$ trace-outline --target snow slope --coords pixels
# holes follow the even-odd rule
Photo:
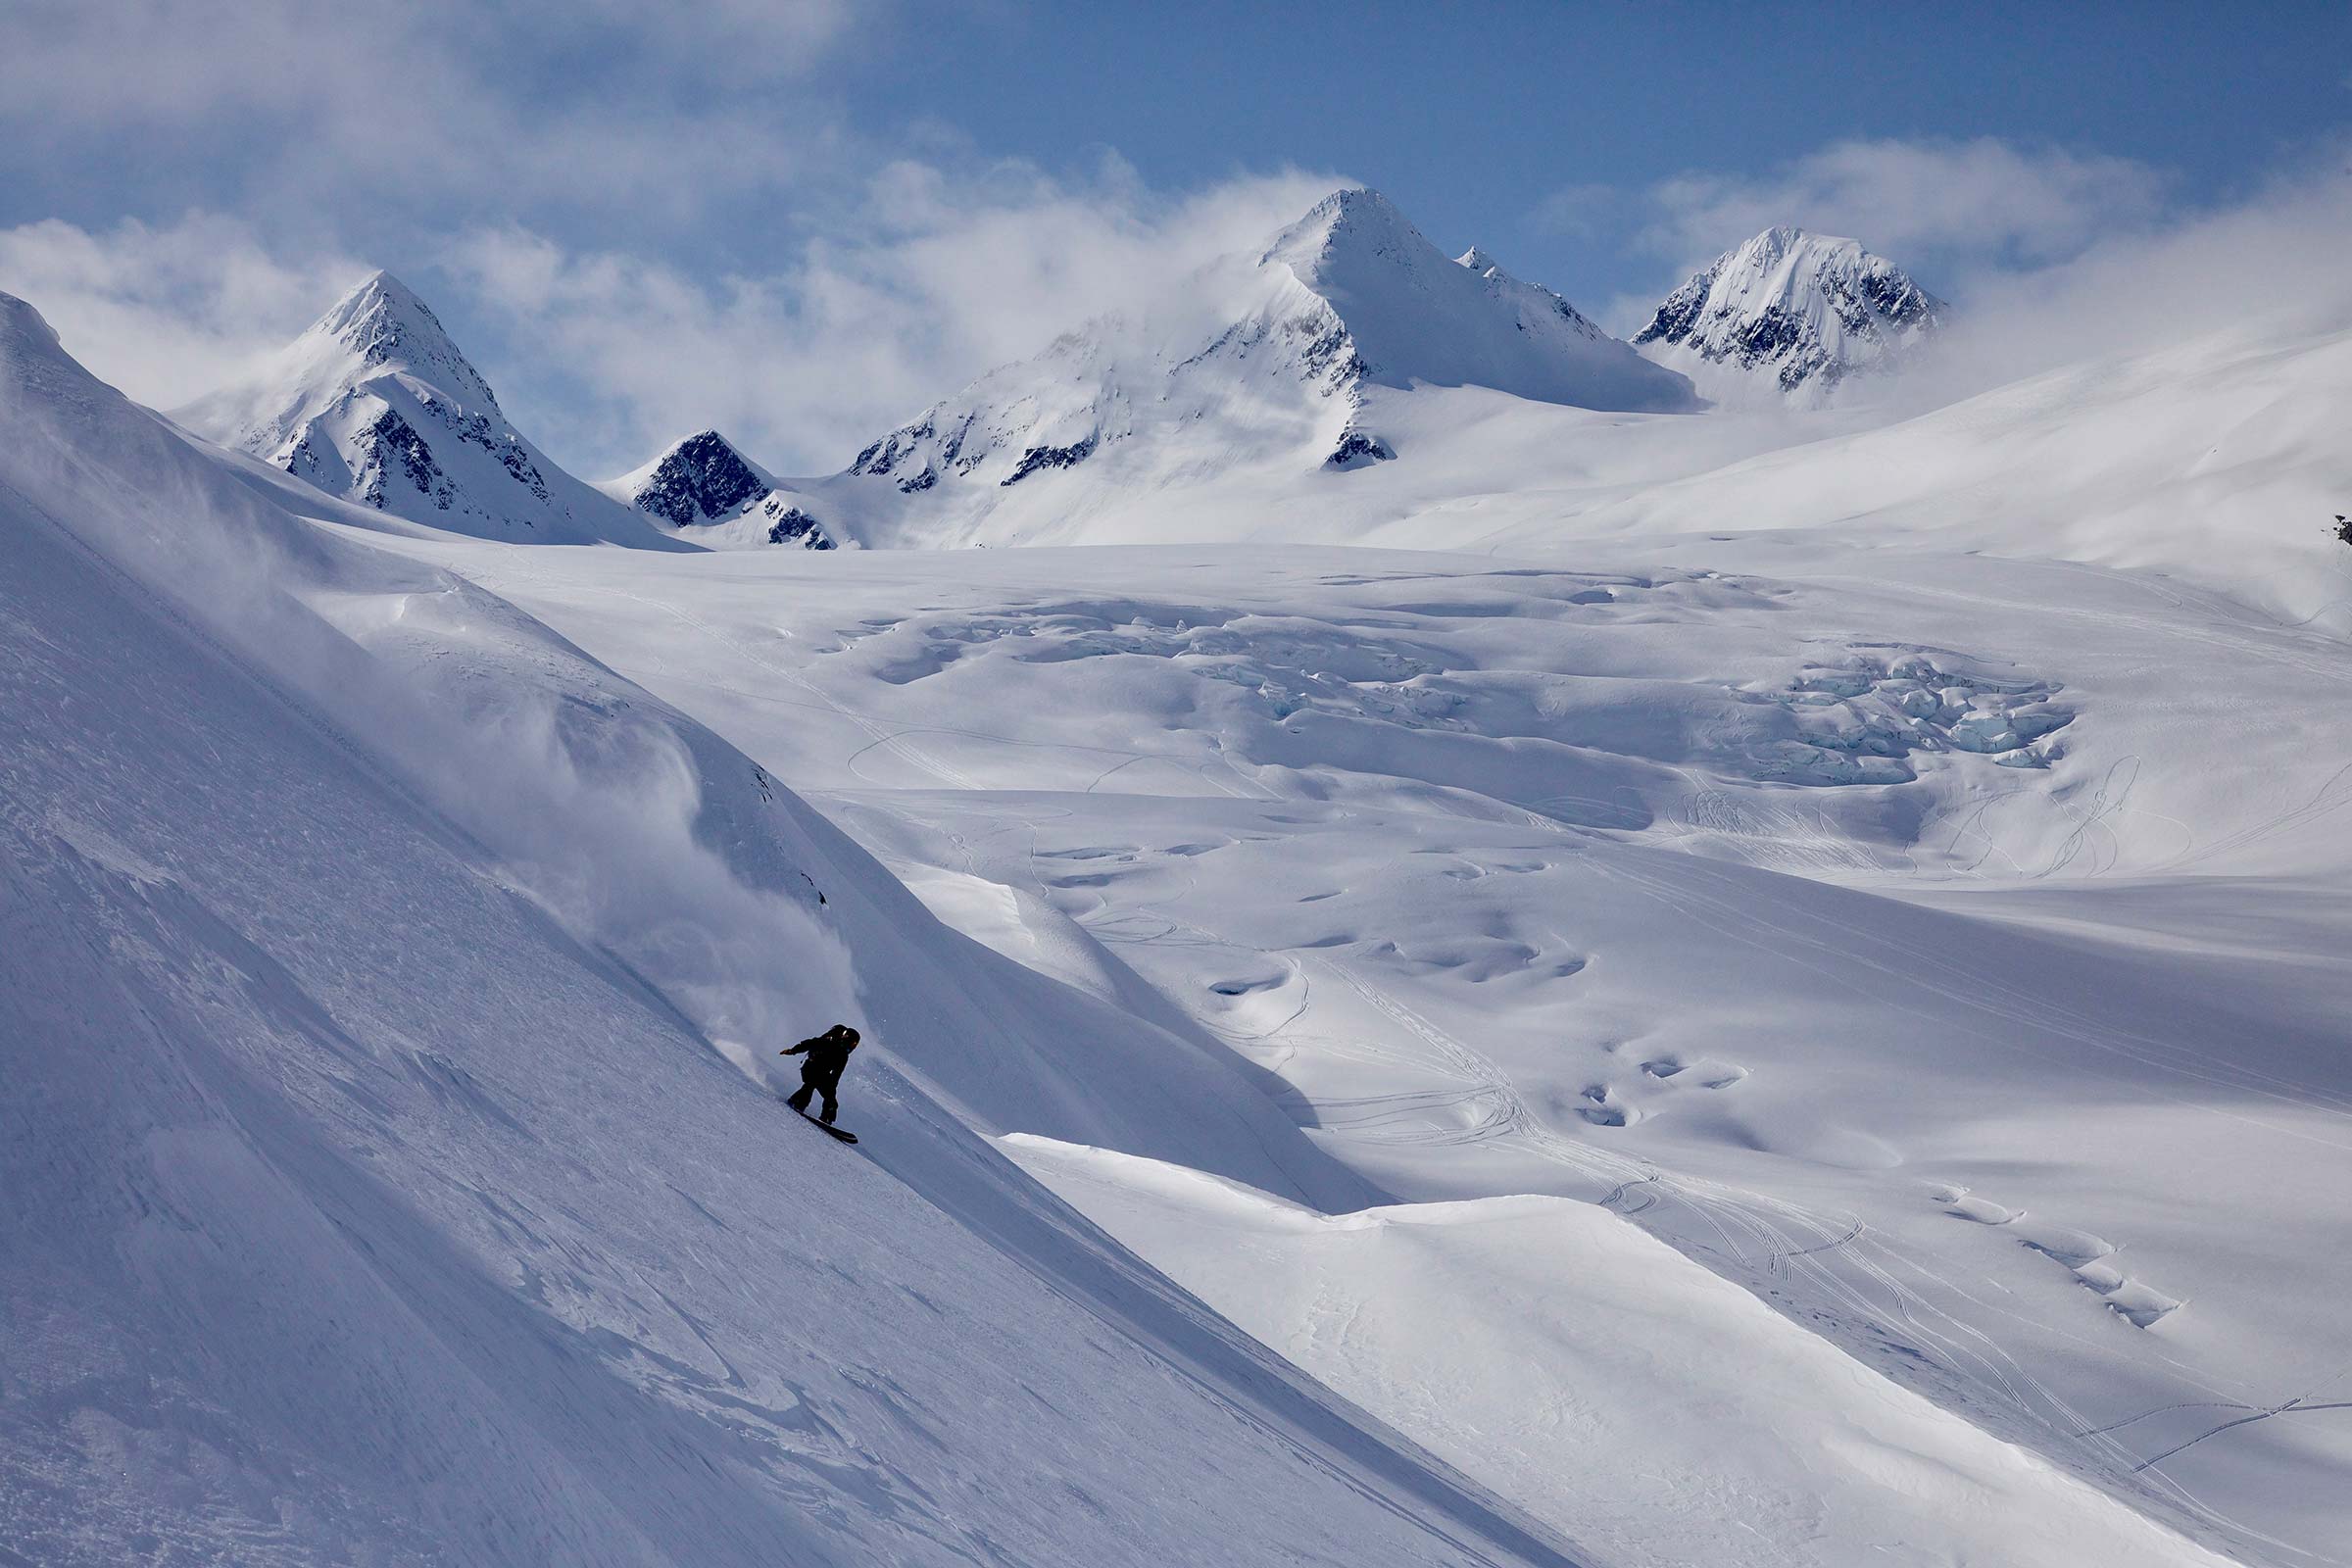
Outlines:
[[[1578,508],[1571,524],[1551,509],[1529,504],[1479,542],[1509,549],[1568,532],[1834,531],[1867,549],[1969,550],[2148,571],[2190,585],[2223,588],[2264,617],[2352,634],[2352,555],[2331,534],[2352,491],[2352,450],[2341,440],[2338,413],[2352,395],[2352,330],[2290,321],[2258,322],[2145,354],[2086,363],[2001,387],[1896,423],[1787,447]]]
[[[429,308],[399,280],[379,270],[250,376],[174,413],[178,423],[214,441],[256,456],[327,493],[412,523],[484,537],[547,543],[612,542],[651,548],[680,548],[633,512],[568,474],[511,426],[489,386],[452,342]]]
[[[1604,1207],[1550,1197],[1507,1197],[1375,1208],[1333,1218],[1182,1168],[1034,1139],[1007,1141],[1028,1167],[1138,1248],[1191,1281],[1228,1316],[1370,1408],[1392,1410],[1438,1450],[1556,1521],[1574,1520],[1593,1548],[1611,1561],[1809,1566],[1823,1562],[2218,1563],[2114,1502],[2085,1496],[2063,1474],[1900,1389],[1858,1398],[1854,1363],[1735,1285],[1691,1266]],[[1567,1453],[1611,1455],[1607,1465],[1560,1463]]]
[[[942,930],[885,874],[749,759],[496,598],[372,546],[367,513],[326,503],[339,537],[287,512],[248,472],[86,376],[23,303],[0,303],[0,1044],[12,1092],[0,1105],[0,1534],[25,1561],[289,1563],[1563,1562],[1558,1544],[1252,1345],[1038,1189],[965,1126],[1011,1108],[1089,1142],[1132,1143],[1121,1117],[1320,1206],[1361,1191],[1266,1103],[1216,1041],[1130,1020]],[[769,1050],[808,1023],[848,1013],[871,1027],[853,1104],[867,1143],[845,1152],[774,1104]],[[1077,1060],[1134,1095],[1124,1107],[1075,1091]]]
[[[692,538],[701,543],[778,544],[819,550],[836,548],[835,540],[773,479],[715,431],[706,430],[680,440],[632,472],[599,484],[598,489],[675,529],[693,529]]]
[[[1760,395],[1824,400],[1853,374],[1892,369],[1939,328],[1950,307],[1923,290],[1901,270],[1853,241],[1776,225],[1727,252],[1669,295],[1633,341],[1648,358],[1690,376],[1709,397],[1738,403]]]
[[[845,475],[794,484],[829,524],[838,514],[857,536],[874,546],[1031,542],[1064,537],[1065,520],[1115,497],[1147,496],[1244,475],[1258,482],[1305,475],[1329,486],[1398,454],[1382,409],[1423,387],[1480,386],[1534,400],[1598,410],[1685,410],[1695,406],[1684,378],[1650,365],[1548,291],[1518,281],[1477,254],[1450,262],[1377,191],[1337,191],[1254,255],[1224,259],[1144,313],[1086,322],[1029,361],[997,369],[861,451]]]
[[[1528,1371],[1533,1343],[1566,1355],[1572,1330],[1524,1304],[1552,1295],[1601,1309],[1586,1244],[1541,1256],[1465,1237],[1377,1333],[1398,1266],[1299,1244],[1224,1256],[1199,1230],[1162,1231],[1107,1187],[1063,1186],[1096,1219],[1396,1424],[1618,1561],[2196,1562],[2200,1548],[2118,1520],[2108,1498],[2244,1562],[2341,1562],[2352,1432],[2338,1354],[2352,1092],[2340,1031],[2352,991],[2337,933],[2352,907],[2340,641],[2151,575],[1983,556],[1822,528],[1582,540],[1549,561],[1265,546],[677,560],[415,544],[521,601],[803,787],[953,922],[1005,954],[1134,1010],[1183,1016],[1255,1060],[1317,1145],[1398,1204],[1473,1204],[1533,1194],[1611,1207],[1674,1250],[1611,1250],[1629,1268],[1665,1257],[1740,1286],[1819,1341],[1719,1319],[1577,1345],[1595,1377],[1683,1369],[1634,1386],[1688,1411],[1633,1446],[1609,1435],[1646,1396]],[[1842,1434],[1796,1472],[1767,1404],[1711,1419],[1744,1388],[1809,1389],[1804,1431]],[[1672,1273],[1627,1278],[1632,1298],[1729,1300]],[[1473,1460],[1467,1432],[1513,1435]],[[1977,1431],[1933,1424],[1912,1395]]]

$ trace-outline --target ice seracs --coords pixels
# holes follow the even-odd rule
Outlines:
[[[610,496],[702,542],[716,545],[779,544],[813,550],[832,550],[836,543],[800,500],[714,430],[707,429],[677,442],[640,468],[597,487]]]
[[[844,477],[860,480],[843,499],[880,542],[948,543],[1037,537],[1069,509],[1036,497],[1076,479],[1132,493],[1206,482],[1262,466],[1287,474],[1357,468],[1399,455],[1371,406],[1381,394],[1408,397],[1425,387],[1481,387],[1538,401],[1602,411],[1682,412],[1698,406],[1688,379],[1645,360],[1548,290],[1515,279],[1475,250],[1458,265],[1439,250],[1380,192],[1355,187],[1335,192],[1256,250],[1205,266],[1143,312],[1100,318],[1060,337],[1035,359],[1000,368],[862,449]]]
[[[492,390],[421,299],[388,272],[377,271],[338,302],[304,333],[243,379],[173,413],[175,420],[199,434],[261,459],[330,494],[415,524],[515,542],[668,544],[646,520],[565,472],[512,426]]]
[[[1857,241],[1776,225],[1727,252],[1669,295],[1633,342],[1654,361],[1689,374],[1711,397],[1735,403],[1761,395],[1817,403],[1852,374],[1889,368],[1940,325],[1949,308],[1889,262],[1864,249]]]

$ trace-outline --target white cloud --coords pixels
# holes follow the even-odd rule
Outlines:
[[[662,443],[707,424],[723,429],[762,460],[790,471],[831,471],[867,440],[994,365],[1028,356],[1090,316],[1150,301],[1200,263],[1257,245],[1343,180],[1292,172],[1235,178],[1186,197],[1153,193],[1113,157],[1081,179],[1063,179],[1017,162],[956,171],[906,161],[885,167],[817,235],[786,249],[769,268],[710,275],[633,246],[584,250],[517,222],[466,228],[437,246],[449,318],[517,422],[567,466],[593,476],[631,467]],[[84,364],[142,402],[170,409],[214,388],[301,329],[373,265],[333,246],[273,253],[250,223],[219,215],[193,214],[166,226],[128,220],[95,231],[52,219],[0,231],[0,289],[31,300]],[[442,292],[429,276],[408,276],[430,297]]]
[[[1662,182],[1646,193],[1652,218],[1642,238],[1651,249],[1688,264],[1702,263],[1765,227],[1783,222],[1851,237],[1910,267],[1922,256],[2003,259],[2016,264],[2046,264],[2078,253],[2106,234],[2143,228],[2163,211],[2166,181],[2157,172],[2130,160],[2058,148],[2024,148],[1992,137],[1964,141],[1849,140],[1834,143],[1759,177],[1691,173]]]
[[[278,345],[368,270],[362,264],[330,251],[296,259],[270,254],[244,223],[218,216],[195,213],[162,228],[127,220],[97,233],[52,219],[0,231],[0,290],[29,300],[57,329],[66,348],[95,372],[150,406],[172,408],[217,386],[252,358]]]
[[[127,187],[143,179],[249,214],[415,203],[443,218],[451,205],[632,207],[654,222],[793,175],[833,134],[823,97],[807,89],[807,76],[855,21],[849,0],[713,0],[653,8],[618,0],[418,0],[397,5],[318,6],[305,0],[9,0],[0,19],[0,170],[15,166],[28,182],[64,167],[115,167]]]
[[[990,367],[1031,354],[1089,316],[1145,302],[1201,262],[1259,243],[1343,180],[1293,172],[1234,179],[1186,198],[1155,196],[1113,158],[1081,182],[1061,181],[1026,165],[1003,165],[958,177],[927,164],[895,163],[874,177],[855,211],[767,272],[703,281],[665,262],[621,250],[579,252],[515,224],[470,230],[452,245],[444,265],[513,323],[515,368],[495,369],[504,402],[527,423],[539,407],[572,413],[578,385],[596,388],[596,406],[571,424],[533,431],[561,456],[575,453],[593,472],[630,467],[662,442],[708,424],[725,431],[761,460],[788,471],[831,471],[860,445]]]
[[[2163,222],[2093,238],[2076,256],[2044,268],[2017,269],[1983,263],[1964,269],[1952,281],[1953,296],[1962,307],[1937,374],[1921,390],[1946,396],[2076,362],[2135,354],[2221,330],[2249,329],[2287,338],[2352,330],[2352,180],[2341,146],[2333,146],[2241,201],[2174,216]]]

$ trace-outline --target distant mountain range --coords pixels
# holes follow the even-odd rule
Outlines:
[[[175,413],[182,425],[394,519],[507,541],[726,548],[1011,543],[1046,534],[1097,497],[1178,491],[1248,471],[1334,476],[1407,457],[1416,401],[1453,387],[1484,389],[1532,402],[1620,415],[1698,415],[1713,404],[1821,404],[1851,377],[1892,367],[1937,327],[1948,308],[1857,242],[1775,227],[1741,244],[1674,292],[1631,344],[1613,337],[1556,293],[1514,276],[1477,246],[1449,260],[1377,190],[1337,190],[1256,250],[1212,262],[1145,309],[1087,320],[1030,359],[996,368],[865,446],[842,474],[779,480],[713,429],[685,437],[631,473],[591,486],[565,472],[510,424],[490,388],[421,300],[388,273],[376,272],[251,376]]]
[[[850,472],[890,481],[908,497],[966,486],[1005,488],[1085,464],[1121,446],[1209,448],[1254,456],[1276,447],[1295,448],[1298,462],[1344,468],[1392,457],[1388,442],[1359,420],[1366,388],[1475,384],[1541,401],[1610,410],[1682,413],[1697,406],[1688,380],[1645,361],[1552,293],[1512,278],[1476,251],[1450,262],[1379,192],[1349,188],[1325,199],[1255,257],[1231,258],[1203,270],[1148,317],[1102,317],[1064,335],[1035,359],[994,370],[859,452]]]

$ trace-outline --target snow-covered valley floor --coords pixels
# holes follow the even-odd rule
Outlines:
[[[2342,643],[2163,577],[1875,541],[1859,530],[1570,540],[1511,559],[1280,546],[691,556],[373,538],[486,586],[721,736],[878,856],[951,927],[1236,1070],[1226,1091],[1263,1100],[1347,1174],[1269,1194],[1267,1152],[1158,1107],[1116,1052],[1063,1039],[1061,1095],[973,1078],[935,1092],[1046,1185],[1267,1346],[1608,1563],[2352,1563],[2351,1293],[2352,1017],[2352,730]],[[887,1050],[953,1054],[883,1029]]]

